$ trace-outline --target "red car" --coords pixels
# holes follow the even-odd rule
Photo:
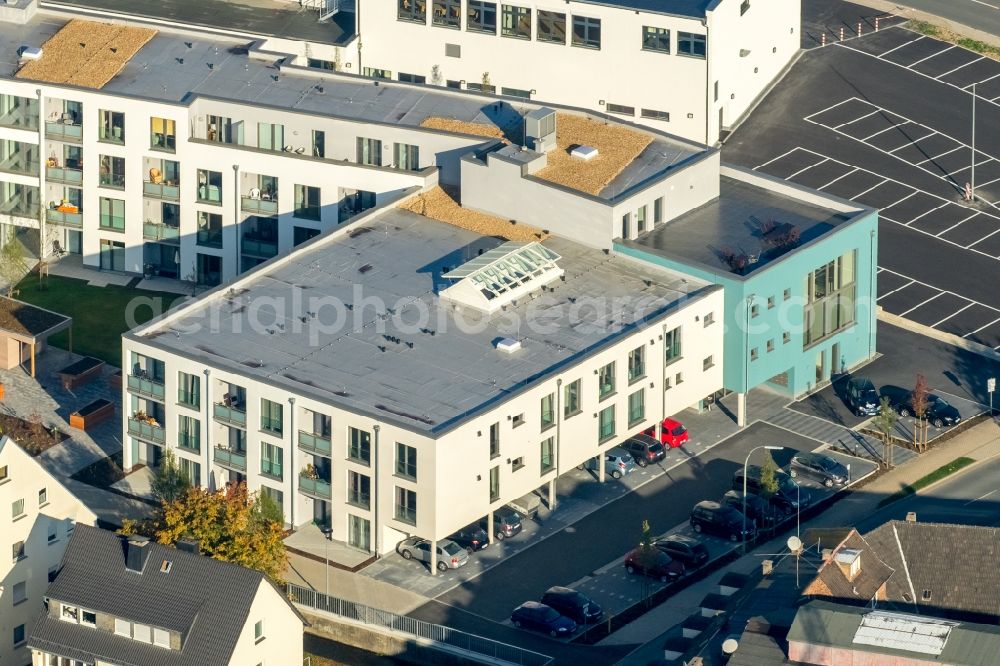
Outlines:
[[[657,548],[650,546],[648,552],[644,553],[641,547],[635,549],[626,556],[625,565],[628,574],[641,574],[658,579],[662,582],[668,582],[683,575],[685,570],[683,565],[680,561],[676,560]]]
[[[680,422],[674,419],[668,417],[663,420],[660,438],[661,443],[671,448],[675,448],[681,446],[689,441],[689,433],[685,426]],[[645,431],[644,434],[655,437],[655,426]]]

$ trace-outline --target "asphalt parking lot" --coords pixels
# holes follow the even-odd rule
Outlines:
[[[1000,350],[1000,292],[994,288],[1000,250],[1000,63],[959,47],[922,36],[897,26],[855,39],[807,51],[780,84],[723,146],[725,160],[880,209],[878,304],[892,313]],[[974,205],[964,201],[960,191],[972,178],[972,85],[976,85],[976,193],[982,200]]]

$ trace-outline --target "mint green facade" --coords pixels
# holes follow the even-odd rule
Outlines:
[[[848,222],[745,275],[738,275],[725,268],[664,256],[636,244],[615,243],[614,252],[722,285],[725,291],[725,313],[715,313],[715,318],[724,322],[724,387],[732,392],[742,392],[763,384],[793,396],[799,396],[836,375],[872,358],[875,352],[877,254],[878,250],[878,217],[876,211],[865,211]],[[828,289],[815,286],[825,275],[825,266],[837,260],[835,272],[852,282],[840,284],[838,293],[816,300],[810,308],[812,333],[806,327],[806,313],[810,292],[814,295]],[[829,331],[819,326],[824,318],[834,323]]]

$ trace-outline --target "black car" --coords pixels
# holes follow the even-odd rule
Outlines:
[[[778,512],[774,506],[766,500],[754,494],[748,492],[744,501],[743,491],[729,490],[723,497],[720,503],[743,513],[745,508],[745,514],[748,520],[752,521],[758,527],[763,528],[770,527],[777,523],[779,518]]]
[[[775,476],[778,486],[777,493],[771,497],[767,499],[774,507],[786,515],[793,515],[797,509],[805,509],[810,505],[811,497],[807,490],[799,488],[798,484],[787,474],[777,469]],[[763,497],[760,481],[761,467],[756,465],[749,465],[746,470],[746,491]],[[741,468],[733,475],[732,490],[744,491],[744,472]]]
[[[631,454],[635,461],[640,467],[644,467],[649,464],[657,462],[664,459],[666,455],[665,446],[653,437],[642,434],[631,437],[619,446]]]
[[[799,452],[793,456],[789,470],[790,475],[794,478],[800,474],[812,477],[827,487],[841,486],[848,482],[848,471],[845,465],[829,455],[812,452]]]
[[[488,548],[490,542],[486,530],[474,524],[465,527],[448,537],[448,538],[467,550],[470,554],[474,552]]]
[[[734,509],[712,501],[701,501],[693,508],[690,517],[691,527],[697,532],[703,532],[727,538],[732,541],[749,540],[755,536],[755,531],[750,520],[745,520],[743,514]]]
[[[844,390],[844,400],[852,412],[858,416],[875,416],[878,412],[880,400],[879,395],[870,379],[859,377],[849,379]]]
[[[926,418],[936,427],[951,426],[961,422],[961,416],[957,409],[935,394],[929,394],[927,400]],[[890,404],[901,416],[906,417],[914,414],[912,399],[912,391],[898,386],[886,385],[881,388],[881,395],[889,399]]]
[[[673,534],[654,542],[654,546],[690,568],[698,567],[709,560],[709,552],[706,546],[699,541],[690,537],[678,534]]]
[[[577,630],[577,623],[568,617],[562,615],[554,609],[542,603],[528,601],[517,607],[511,614],[511,620],[515,627],[524,627],[547,632],[551,637],[568,636]]]
[[[505,507],[494,512],[494,535],[497,540],[512,537],[519,533],[523,528],[520,515],[512,509]],[[487,519],[480,520],[480,527],[486,529],[488,525]]]
[[[556,586],[546,591],[540,602],[554,609],[564,616],[568,617],[581,625],[600,621],[603,616],[603,609],[595,602],[576,590],[564,587]]]

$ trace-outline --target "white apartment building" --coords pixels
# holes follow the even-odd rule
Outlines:
[[[168,448],[194,482],[211,487],[239,480],[277,500],[292,527],[314,521],[332,529],[332,537],[366,552],[387,553],[406,535],[438,540],[539,488],[553,495],[556,477],[714,393],[721,388],[722,289],[637,263],[558,237],[523,243],[506,242],[390,206],[372,212],[144,327],[123,335],[123,366],[129,369],[123,397],[129,417],[123,429],[125,468],[140,463],[154,465]]]
[[[360,0],[357,12],[358,36],[346,49],[355,72],[374,77],[431,84],[527,99],[536,99],[598,111],[665,131],[700,143],[715,144],[724,129],[733,127],[790,63],[800,47],[801,0],[520,0],[508,3],[483,0]]]
[[[0,560],[0,663],[22,666],[31,662],[31,655],[26,646],[33,617],[43,608],[46,588],[58,569],[63,554],[77,524],[93,525],[98,517],[88,509],[35,459],[8,437],[0,434],[0,538],[5,553]]]

